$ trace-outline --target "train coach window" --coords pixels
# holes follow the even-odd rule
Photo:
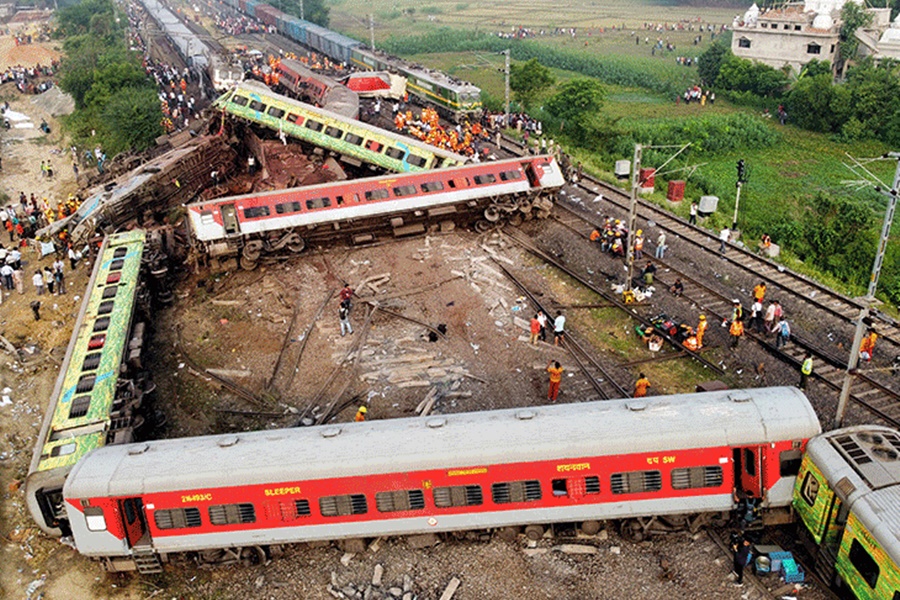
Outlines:
[[[268,206],[260,206],[256,207],[251,207],[243,209],[244,217],[249,219],[250,218],[266,217],[270,215],[270,210]]]
[[[374,140],[369,140],[365,145],[366,149],[376,153],[380,153],[384,146],[378,142]]]
[[[704,467],[696,467],[673,469],[671,473],[671,482],[672,488],[676,490],[711,487],[718,487],[722,485],[723,479],[723,474],[721,466],[712,466]]]
[[[554,496],[575,496],[600,494],[600,481],[598,476],[589,476],[584,478],[578,478],[556,479],[552,480],[552,492]]]
[[[215,222],[213,212],[212,210],[203,210],[200,214],[200,221],[202,225],[213,225]]]
[[[501,181],[507,181],[518,180],[522,178],[522,173],[517,170],[512,170],[510,171],[504,171],[499,174]]]
[[[325,130],[325,134],[329,136],[337,139],[341,138],[344,132],[338,128],[332,126],[328,126]]]
[[[870,587],[873,589],[876,587],[880,573],[880,569],[877,563],[857,539],[853,539],[849,553],[849,558],[851,563]]]
[[[421,190],[427,193],[440,191],[444,189],[443,183],[440,181],[433,181],[421,184]]]
[[[106,283],[108,285],[119,283],[121,279],[121,272],[116,272],[114,273],[110,273],[107,278]]]
[[[492,499],[494,503],[498,504],[518,502],[527,502],[540,500],[542,496],[539,480],[526,480],[525,481],[505,482],[492,484]]]
[[[88,371],[95,370],[99,365],[102,355],[103,354],[98,352],[86,355],[82,367],[82,371]]]
[[[50,452],[50,457],[66,456],[72,454],[76,451],[77,447],[76,443],[73,442],[53,447]]]
[[[104,334],[94,336],[89,340],[88,347],[89,350],[94,350],[99,349],[103,347],[105,343],[106,335]]]
[[[393,188],[394,195],[398,197],[415,195],[418,191],[414,185],[405,185]]]
[[[231,100],[232,103],[241,106],[246,106],[249,101],[247,97],[236,95],[234,95]]]
[[[285,203],[280,203],[275,205],[276,213],[279,214],[284,214],[296,212],[300,212],[302,209],[302,205],[298,202],[287,202]]]
[[[325,208],[331,206],[331,202],[330,198],[326,197],[315,198],[306,200],[306,205],[307,209],[316,209]]]
[[[98,315],[105,315],[111,313],[115,304],[114,301],[108,300],[107,301],[101,302],[98,308]]]
[[[69,418],[71,419],[83,417],[88,413],[89,405],[90,407],[91,396],[87,395],[82,396],[77,396],[72,402],[69,413]]]
[[[623,473],[616,473],[611,476],[611,489],[612,493],[617,494],[636,493],[658,491],[661,489],[661,472],[655,471],[638,471]]]
[[[319,132],[324,128],[324,124],[316,121],[310,120],[306,120],[305,127],[309,129],[314,131]]]
[[[780,476],[784,477],[795,476],[799,473],[802,460],[802,452],[798,449],[794,450],[782,451],[779,456],[780,468]]]
[[[361,145],[363,141],[363,138],[355,134],[351,133],[347,133],[344,139],[344,141],[357,146]]]
[[[371,201],[384,199],[389,197],[391,195],[387,189],[376,189],[374,190],[370,190],[365,193],[366,200]]]
[[[267,114],[275,118],[279,119],[283,117],[286,111],[274,106],[268,108]]]
[[[181,509],[170,509],[156,510],[154,514],[154,518],[157,528],[162,529],[173,529],[201,527],[201,521],[200,510],[197,508],[185,508]]]
[[[109,328],[110,322],[110,317],[100,317],[95,321],[92,332],[95,333],[104,331]]]
[[[83,510],[88,531],[105,531],[107,528],[105,518],[103,514],[102,508],[96,507],[87,507]]]
[[[93,375],[85,375],[80,378],[76,386],[76,393],[86,393],[91,391],[95,384],[97,378]]]
[[[410,153],[407,158],[407,163],[415,167],[424,168],[427,163],[427,159]]]
[[[212,525],[222,525],[252,523],[256,522],[256,518],[254,505],[250,503],[240,503],[238,504],[231,504],[210,506],[208,510],[209,518]]]
[[[114,298],[117,293],[118,287],[116,286],[108,286],[103,290],[102,297],[104,299]]]
[[[254,100],[249,102],[249,108],[255,111],[260,112],[265,112],[267,105],[259,101]]]
[[[474,176],[474,183],[480,185],[487,184],[496,182],[496,178],[494,174],[489,173],[487,174]]]
[[[481,486],[477,485],[468,485],[466,486],[454,486],[433,488],[433,496],[435,505],[440,508],[446,508],[458,506],[474,506],[483,504],[483,495]]]
[[[109,269],[112,271],[117,271],[122,269],[124,265],[124,259],[116,259],[111,262]]]
[[[376,507],[379,512],[392,512],[424,509],[425,505],[424,500],[424,492],[417,489],[415,490],[404,490],[380,492],[376,493]]]
[[[121,247],[119,248],[118,248],[114,251],[113,258],[123,258],[127,253],[127,248]]]
[[[299,125],[303,124],[304,120],[305,119],[301,116],[291,113],[289,113],[287,119],[290,122],[295,123]]]
[[[389,157],[396,160],[401,160],[404,156],[407,153],[399,148],[389,147],[385,150],[385,154]]]
[[[320,512],[324,516],[341,516],[357,514],[366,514],[368,510],[366,498],[364,494],[353,494],[349,495],[344,495],[324,497],[319,499]]]
[[[265,505],[266,518],[269,520],[294,521],[302,517],[306,517],[311,515],[310,505],[308,500],[304,499],[297,499],[290,501],[270,502]]]
[[[348,193],[350,194],[336,196],[335,199],[338,206],[344,205],[348,203],[358,203],[359,199],[358,195],[354,193]]]

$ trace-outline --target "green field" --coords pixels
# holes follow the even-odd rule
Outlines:
[[[748,240],[767,232],[787,247],[782,260],[792,267],[822,279],[854,296],[863,292],[869,266],[855,284],[841,283],[799,260],[790,250],[791,241],[797,239],[801,219],[809,219],[811,199],[819,192],[838,198],[849,198],[871,209],[873,223],[879,227],[887,201],[869,188],[861,190],[851,182],[859,178],[846,168],[851,156],[859,158],[876,157],[892,149],[875,141],[848,144],[763,117],[761,110],[732,106],[721,98],[712,106],[676,104],[674,94],[698,81],[697,68],[676,65],[675,56],[697,57],[710,45],[710,32],[702,31],[702,40],[694,45],[698,23],[729,24],[739,9],[711,9],[646,1],[639,4],[618,0],[603,4],[582,0],[566,0],[544,6],[523,2],[480,3],[441,1],[422,2],[377,0],[365,6],[344,0],[331,3],[332,28],[368,41],[368,13],[374,13],[376,45],[408,44],[411,39],[448,28],[485,33],[510,32],[521,26],[546,33],[524,43],[510,39],[508,45],[521,56],[533,53],[536,44],[582,59],[646,75],[646,81],[630,79],[627,87],[607,84],[603,116],[616,120],[624,131],[646,130],[648,124],[685,124],[683,143],[692,142],[695,148],[704,144],[689,134],[708,117],[748,113],[772,135],[769,147],[737,148],[724,152],[689,152],[679,166],[697,166],[690,176],[675,174],[671,178],[685,178],[688,201],[704,193],[720,196],[719,211],[705,224],[712,229],[732,223],[737,160],[743,158],[751,176],[742,191],[739,225]],[[504,96],[503,57],[492,51],[505,46],[495,37],[486,51],[421,53],[405,57],[475,83],[497,107]],[[615,159],[631,159],[631,151],[619,150],[620,156],[602,156],[573,148],[566,148],[593,173],[609,179]],[[884,286],[900,281],[894,256],[900,255],[896,244],[891,244],[883,275]],[[890,185],[895,167],[892,162],[877,162],[866,165],[882,181]],[[643,28],[652,19],[652,23],[679,23],[684,30],[664,31]],[[650,52],[656,38],[675,45],[675,51]],[[557,84],[582,74],[552,68]],[[577,27],[576,35],[549,35],[555,27]],[[667,205],[661,183],[652,199]],[[670,206],[673,211],[686,215],[688,202]],[[774,115],[779,102],[774,99],[768,109]]]

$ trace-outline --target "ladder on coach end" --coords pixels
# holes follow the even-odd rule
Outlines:
[[[148,545],[137,545],[132,548],[133,552],[133,559],[138,572],[141,574],[157,574],[163,571],[161,562],[158,554],[154,552],[152,546]]]

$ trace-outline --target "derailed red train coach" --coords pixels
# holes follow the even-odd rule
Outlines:
[[[80,553],[102,559],[111,570],[157,567],[170,553],[195,552],[200,559],[212,562],[248,553],[259,558],[284,543],[470,530],[517,531],[540,535],[547,523],[574,523],[586,533],[596,533],[604,521],[617,520],[626,534],[637,539],[657,515],[693,528],[725,516],[732,508],[735,487],[757,498],[767,515],[787,514],[805,443],[821,432],[815,411],[797,388],[780,387],[558,405],[167,440],[98,449],[82,460],[68,477],[63,493],[71,530]]]
[[[239,255],[243,268],[253,269],[262,254],[283,251],[301,252],[310,238],[318,240],[343,236],[353,243],[371,241],[380,231],[396,237],[421,233],[430,225],[452,224],[462,226],[474,221],[477,229],[484,230],[499,222],[518,224],[526,219],[548,217],[557,191],[565,182],[560,166],[552,156],[533,156],[411,174],[396,174],[222,198],[190,204],[187,208],[192,232],[199,246],[211,257]]]

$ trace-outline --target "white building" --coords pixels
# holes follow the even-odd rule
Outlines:
[[[777,69],[788,66],[796,73],[800,72],[802,66],[814,59],[830,61],[834,66],[838,50],[841,9],[846,1],[862,2],[855,0],[807,0],[803,3],[789,3],[777,8],[772,8],[761,11],[755,3],[742,17],[736,17],[733,26],[732,51],[736,56],[761,62]]]

